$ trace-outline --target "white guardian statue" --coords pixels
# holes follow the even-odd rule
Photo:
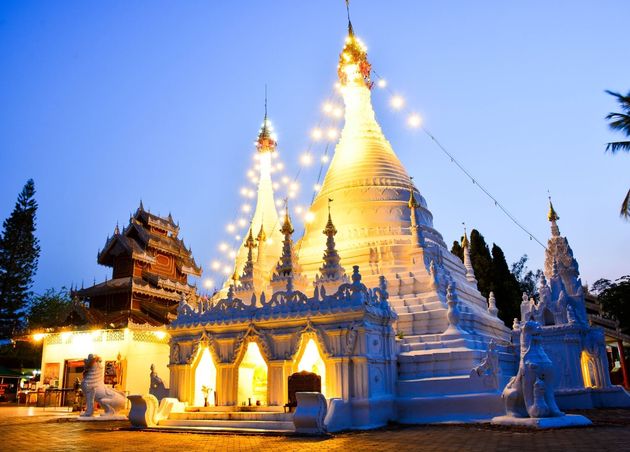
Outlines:
[[[84,361],[85,364],[84,377],[81,383],[81,388],[86,399],[86,408],[85,412],[81,414],[81,418],[90,418],[94,416],[94,404],[95,400],[104,408],[105,412],[100,417],[113,418],[118,417],[117,414],[124,408],[126,401],[125,397],[123,393],[112,388],[105,386],[104,381],[104,372],[101,357],[90,353]]]

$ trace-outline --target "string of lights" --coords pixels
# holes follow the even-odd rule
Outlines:
[[[329,154],[330,144],[339,137],[338,121],[343,117],[343,109],[337,94],[333,90],[323,104],[317,124],[310,132],[306,149],[299,157],[297,169],[293,177],[286,174],[287,166],[281,161],[278,150],[272,152],[272,157],[275,162],[272,166],[271,171],[274,177],[272,185],[276,199],[276,206],[286,208],[286,202],[290,199],[295,199],[299,196],[300,186],[299,180],[304,168],[311,166],[316,160],[317,153],[315,147],[320,143],[324,143],[324,149],[319,158],[319,166],[316,182],[313,186],[312,201],[321,187],[320,182],[326,164],[330,161]],[[232,217],[231,221],[226,224],[225,231],[230,234],[230,238],[222,240],[216,248],[223,254],[211,260],[210,269],[214,273],[214,277],[208,277],[203,280],[203,286],[207,289],[215,288],[215,280],[221,281],[218,287],[222,287],[227,278],[231,277],[234,270],[234,260],[238,253],[246,228],[252,220],[256,208],[247,201],[256,197],[258,188],[258,178],[257,173],[260,169],[258,162],[260,155],[256,150],[253,156],[254,167],[245,171],[249,184],[241,187],[239,193],[246,200]],[[309,208],[297,202],[293,210],[298,219],[305,223],[313,220]],[[275,223],[274,228],[279,227],[280,216]],[[271,121],[267,120],[268,127],[272,129]],[[275,133],[272,138],[276,140]]]
[[[423,125],[421,116],[407,108],[404,98],[392,90],[386,80],[372,68],[372,73],[377,79],[376,86],[386,91],[390,96],[389,104],[393,109],[407,114],[407,123],[409,127],[421,129],[432,141],[442,153],[444,153],[456,167],[468,177],[474,185],[478,187],[514,224],[529,236],[530,240],[533,240],[545,249],[545,245],[519,221],[515,217],[487,188],[480,184],[477,178],[473,176],[435,136],[430,131],[427,127]]]

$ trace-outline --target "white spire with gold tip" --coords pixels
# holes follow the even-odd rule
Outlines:
[[[267,115],[267,103],[265,98],[265,116],[256,143],[259,172],[256,207],[251,222],[250,231],[270,231],[263,246],[258,242],[258,250],[254,259],[261,274],[269,276],[281,253],[281,242],[282,236],[277,228],[278,220],[271,175],[272,163],[272,155],[276,150],[277,143],[272,131],[272,127]],[[248,251],[247,236],[239,247],[235,261],[235,271],[237,275],[241,274],[247,260]]]

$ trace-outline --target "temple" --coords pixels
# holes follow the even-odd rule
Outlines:
[[[190,250],[178,236],[179,226],[175,224],[171,216],[162,218],[145,210],[142,203],[131,217],[129,223],[121,232],[116,225],[113,236],[107,238],[104,248],[98,254],[97,263],[112,268],[112,279],[73,292],[74,296],[85,302],[88,307],[91,322],[99,325],[113,325],[117,327],[125,327],[131,322],[136,324],[163,325],[169,322],[169,316],[174,315],[182,294],[190,294],[196,289],[187,282],[188,276],[200,277],[201,269],[195,262]]]
[[[99,264],[112,268],[112,278],[87,288],[72,291],[73,301],[63,329],[35,334],[43,342],[42,361],[42,382],[47,388],[61,390],[62,404],[70,404],[74,397],[72,393],[76,379],[81,378],[84,370],[84,360],[89,353],[99,355],[105,367],[105,383],[123,391],[144,393],[149,386],[149,370],[152,366],[161,373],[168,385],[169,339],[164,327],[175,317],[181,297],[187,296],[196,297],[196,287],[188,283],[188,276],[200,276],[202,270],[195,262],[191,251],[179,236],[179,227],[170,215],[161,217],[146,210],[141,203],[122,232],[116,224],[113,236],[107,238],[104,248],[96,255]]]
[[[545,369],[560,368],[558,381],[535,382],[552,402],[554,390],[561,408],[630,405],[627,393],[609,382],[602,331],[588,325],[578,267],[566,239],[559,235],[557,213],[551,208],[552,236],[548,245],[541,300],[534,304],[525,294],[522,307],[523,323],[516,319],[512,331],[498,317],[493,294],[487,300],[479,293],[465,233],[464,262],[449,252],[435,227],[426,201],[396,155],[379,126],[371,102],[371,69],[366,50],[349,23],[347,39],[339,57],[338,76],[345,107],[345,124],[322,186],[309,209],[314,220],[306,225],[304,235],[296,240],[287,205],[282,219],[276,210],[269,166],[275,147],[266,116],[256,144],[260,163],[257,203],[249,229],[236,255],[234,275],[210,301],[185,293],[170,326],[170,400],[156,417],[157,401],[135,395],[134,425],[170,428],[208,427],[286,431],[336,431],[351,428],[373,428],[394,421],[405,423],[486,421],[506,411],[501,395],[517,381],[520,387],[509,394],[531,393],[534,389],[519,371],[526,353],[518,344],[533,344],[546,350]],[[306,430],[308,410],[321,416]]]

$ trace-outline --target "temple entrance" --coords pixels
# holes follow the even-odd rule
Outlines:
[[[594,361],[584,350],[581,354],[581,361],[582,373],[584,382],[584,386],[587,388],[599,386],[598,376]]]
[[[264,359],[256,342],[249,342],[246,350],[238,369],[238,390],[237,403],[240,405],[267,405],[268,367]]]
[[[298,363],[297,368],[298,372],[303,371],[311,372],[320,376],[321,378],[321,393],[326,397],[326,374],[325,365],[317,344],[313,338],[310,338],[306,344],[304,351]]]
[[[195,380],[194,387],[194,406],[206,406],[206,399],[208,406],[213,406],[217,403],[215,402],[216,386],[216,368],[209,350],[207,347],[204,347],[200,353],[194,375]]]

